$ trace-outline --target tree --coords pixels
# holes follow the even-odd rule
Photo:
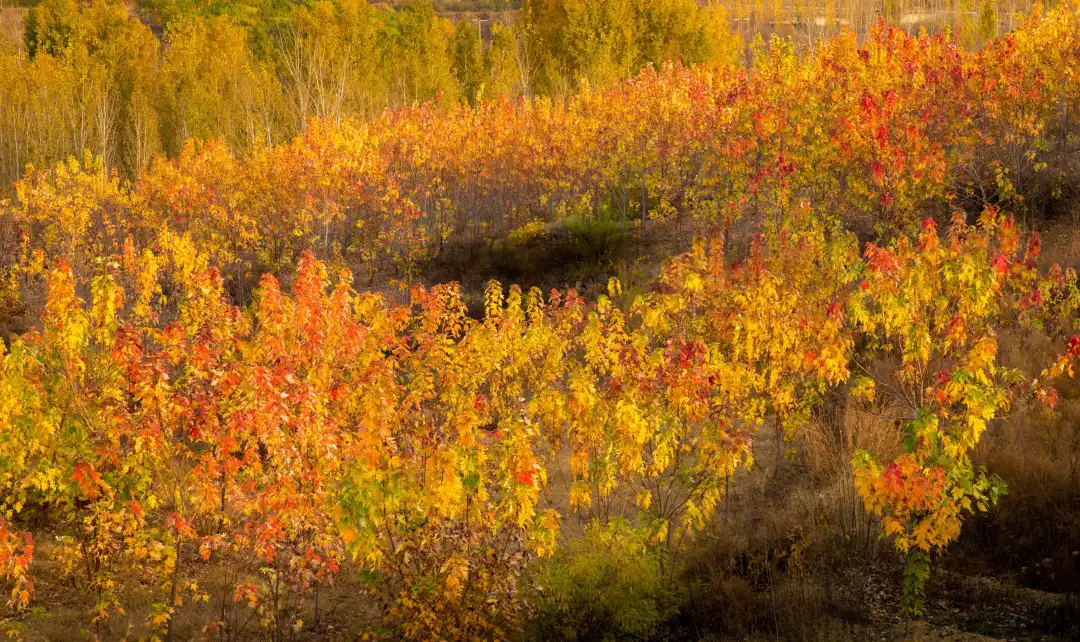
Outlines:
[[[161,106],[160,110],[163,147],[170,155],[179,154],[188,139],[221,138],[239,152],[281,140],[285,136],[276,126],[273,105],[280,97],[276,78],[266,64],[254,59],[248,47],[245,31],[226,17],[178,19],[169,24],[159,76]]]
[[[411,0],[400,9],[384,14],[387,35],[382,53],[382,60],[388,75],[388,102],[407,105],[419,102],[433,101],[443,104],[452,104],[459,99],[458,85],[454,78],[452,60],[453,24],[437,15],[428,0]]]
[[[503,96],[511,98],[526,92],[526,83],[522,79],[523,74],[518,61],[519,36],[512,27],[499,23],[494,23],[491,28],[491,40],[483,54],[484,82],[480,97],[484,99],[497,99]]]
[[[323,118],[338,122],[348,114],[370,115],[386,105],[382,103],[384,72],[379,63],[379,42],[382,26],[379,16],[371,6],[360,0],[341,0],[337,2],[321,2],[295,8],[288,26],[280,37],[277,55],[278,65],[284,76],[284,91],[291,104],[294,131],[303,131],[311,118]]]
[[[459,87],[462,99],[469,105],[475,106],[484,88],[484,74],[485,70],[484,59],[479,31],[468,21],[461,21],[456,25],[453,41],[453,71]]]

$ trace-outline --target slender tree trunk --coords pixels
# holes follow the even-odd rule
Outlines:
[[[648,205],[647,182],[647,165],[643,162],[641,185],[641,222],[643,227],[646,224],[648,215]]]
[[[170,614],[168,622],[166,637],[166,642],[174,642],[175,607],[178,589],[178,579],[179,575],[182,550],[182,537],[178,532],[176,547],[174,569],[170,592],[169,604]]]

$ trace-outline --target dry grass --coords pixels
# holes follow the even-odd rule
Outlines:
[[[1012,577],[1019,586],[1076,595],[1080,586],[1080,385],[1072,380],[1054,382],[1061,400],[1053,411],[1039,405],[1018,403],[1011,416],[993,425],[983,437],[975,454],[975,462],[1003,479],[1009,492],[993,510],[968,521],[957,545],[952,548],[946,562],[968,573]],[[1011,333],[1001,337],[1001,354],[1005,363],[1034,375],[1064,347],[1041,336],[1024,333]]]
[[[760,431],[754,440],[755,468],[737,474],[715,524],[702,538],[688,560],[688,575],[694,588],[688,617],[696,629],[718,631],[736,638],[761,635],[790,640],[865,639],[866,625],[886,612],[893,618],[897,607],[892,603],[895,558],[880,539],[877,521],[866,514],[852,484],[850,457],[858,448],[872,449],[886,455],[900,446],[892,423],[861,413],[848,412],[833,419],[820,418],[804,432],[799,443],[782,445],[778,453],[775,430],[770,426]]]
[[[1042,249],[1040,264],[1044,268],[1056,263],[1064,267],[1080,267],[1080,202],[1069,208],[1055,220],[1047,223],[1041,231]]]
[[[0,46],[4,46],[4,41],[18,49],[22,48],[24,43],[23,34],[23,25],[28,9],[21,7],[8,6],[3,0],[0,0]]]

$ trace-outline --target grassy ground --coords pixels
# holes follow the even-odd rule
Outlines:
[[[901,562],[879,539],[872,520],[866,518],[842,474],[821,474],[858,440],[843,443],[819,437],[784,446],[783,456],[777,459],[775,434],[768,426],[755,437],[756,466],[738,474],[712,528],[701,537],[687,561],[686,581],[692,588],[688,604],[672,627],[672,639],[711,642],[742,640],[882,640],[941,640],[959,642],[999,640],[1066,641],[1080,637],[1080,600],[1075,593],[1027,589],[1009,574],[985,575],[940,566],[928,591],[928,613],[922,622],[900,618],[898,600]],[[147,610],[132,611],[91,629],[84,626],[94,597],[81,592],[72,580],[63,578],[50,555],[52,547],[48,537],[39,535],[39,556],[34,569],[38,591],[31,616],[20,619],[27,642],[140,639]],[[381,628],[373,601],[359,577],[347,569],[334,586],[322,589],[322,617],[286,639],[297,641],[352,641]],[[177,640],[219,639],[202,626],[217,617],[219,605],[183,607],[177,628]],[[148,608],[158,587],[129,579],[125,589],[133,597],[140,595]],[[255,617],[237,640],[267,640]],[[201,585],[211,586],[216,578],[200,576],[196,559],[186,563]],[[824,447],[832,449],[827,463],[820,459]]]
[[[5,41],[19,48],[23,47],[23,25],[27,13],[27,9],[0,0],[0,45]]]

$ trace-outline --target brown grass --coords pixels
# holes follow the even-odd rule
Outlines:
[[[0,46],[4,46],[5,39],[8,44],[20,50],[24,46],[23,31],[23,25],[28,9],[21,7],[8,6],[4,0],[0,0]]]

